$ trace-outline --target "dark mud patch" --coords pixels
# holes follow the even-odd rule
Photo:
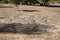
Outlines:
[[[4,32],[3,33],[5,32],[10,33],[16,33],[29,34],[43,34],[50,31],[47,30],[49,29],[54,29],[56,27],[54,25],[50,25],[40,24],[39,25],[35,23],[36,24],[26,24],[16,23],[13,23],[9,24],[0,24],[0,33]]]

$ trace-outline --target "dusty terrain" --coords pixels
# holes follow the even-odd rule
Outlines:
[[[3,7],[0,7],[0,40],[60,40],[60,8],[58,7],[44,7],[36,6],[32,6],[20,5],[18,9],[14,6],[7,5],[3,5]],[[17,12],[17,10],[18,10],[18,11]],[[27,30],[28,30],[28,31],[27,32]]]

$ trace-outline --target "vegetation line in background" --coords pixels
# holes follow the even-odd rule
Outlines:
[[[59,5],[60,1],[60,0],[0,0],[0,4],[1,2],[8,3],[12,3],[16,4],[16,6],[21,4],[28,5],[37,5],[35,4],[46,5],[44,6],[51,4],[49,3],[55,4],[53,3],[58,3]]]

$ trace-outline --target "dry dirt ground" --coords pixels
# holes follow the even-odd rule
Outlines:
[[[59,7],[41,7],[41,6],[27,6],[27,5],[20,5],[18,9],[14,6],[13,5],[8,5],[8,4],[1,5],[1,7],[0,7],[0,30],[1,32],[0,32],[0,40],[60,40],[60,8]],[[23,31],[20,31],[20,30],[25,29],[26,31],[29,32],[28,34],[23,32],[24,30]],[[7,32],[7,30],[10,30],[11,31],[12,30],[13,32]],[[10,27],[15,27],[15,29],[12,28],[11,30]],[[13,24],[14,26],[8,26]],[[30,31],[27,31],[28,30],[31,29]],[[39,29],[36,31],[35,29]],[[29,34],[32,31],[32,33],[31,34]],[[31,29],[33,27],[33,30]],[[4,32],[2,32],[2,29]],[[20,32],[23,32],[23,33],[20,33]],[[24,28],[25,26],[26,28]],[[35,30],[35,32],[33,30]],[[14,31],[16,31],[15,33]],[[17,10],[19,10],[17,11]],[[5,24],[7,24],[5,25]],[[37,31],[39,31],[37,32]],[[14,23],[14,24],[13,23]],[[16,27],[15,26],[16,26]],[[17,26],[18,26],[18,27]],[[6,28],[7,27],[7,28]],[[17,27],[17,28],[16,27]],[[21,28],[20,28],[21,27]],[[31,27],[31,28],[30,27]],[[36,28],[35,27],[36,27]],[[6,29],[5,28],[6,28]],[[35,28],[35,29],[34,28]],[[27,29],[27,30],[26,30]],[[14,33],[13,32],[14,32]]]

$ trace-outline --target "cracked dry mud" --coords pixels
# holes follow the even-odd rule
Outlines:
[[[60,8],[56,7],[58,8],[50,7],[44,7],[36,6],[32,6],[20,5],[19,8],[18,12],[14,7],[12,8],[0,8],[0,40],[60,40]]]

